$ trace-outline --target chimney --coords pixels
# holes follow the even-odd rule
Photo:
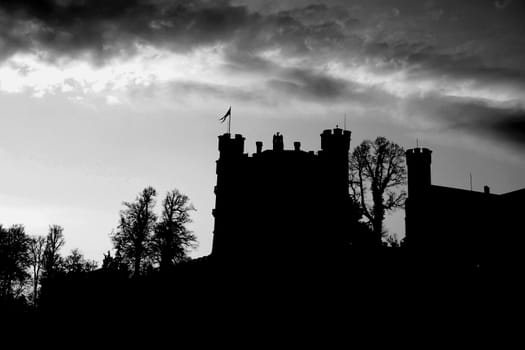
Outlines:
[[[294,141],[294,150],[296,151],[300,151],[301,143],[296,141],[295,143]]]
[[[484,188],[484,193],[486,194],[490,194],[490,190],[489,186],[485,185]]]
[[[259,141],[257,141],[256,144],[256,153],[259,154],[262,152],[263,142]]]
[[[273,137],[273,150],[276,151],[282,151],[284,150],[284,146],[283,137],[278,131]]]

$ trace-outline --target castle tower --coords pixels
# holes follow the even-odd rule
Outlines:
[[[351,208],[351,202],[349,192],[349,156],[351,132],[347,130],[343,130],[339,128],[324,130],[321,135],[321,149],[318,153],[319,163],[319,175],[322,191],[319,196],[324,203],[329,203],[329,208],[325,209],[325,216],[332,218],[322,223],[321,230],[325,232],[330,232],[334,241],[342,240],[349,231],[348,221],[344,220],[348,215]]]
[[[414,148],[406,151],[406,158],[408,174],[408,197],[416,197],[423,194],[431,186],[431,155],[432,151],[426,148]]]
[[[237,133],[233,139],[228,132],[218,137],[219,158],[217,161],[216,171],[217,177],[217,184],[214,190],[216,197],[215,209],[212,212],[214,219],[214,235],[212,252],[216,254],[227,247],[220,247],[221,243],[226,241],[220,238],[228,234],[227,232],[232,230],[230,223],[236,221],[231,218],[234,212],[234,208],[237,198],[237,184],[241,175],[238,171],[239,163],[242,159],[244,155],[244,142],[245,138]]]
[[[339,128],[332,129],[334,130],[326,129],[321,135],[321,151],[319,151],[319,155],[325,165],[325,169],[328,176],[328,180],[334,187],[334,193],[348,194],[349,186],[349,153],[351,137],[351,132],[348,130],[343,130]]]
[[[408,197],[405,206],[405,227],[406,241],[408,245],[412,246],[424,244],[422,240],[426,239],[421,232],[417,232],[418,228],[423,227],[426,220],[427,209],[425,202],[429,194],[431,186],[431,150],[426,148],[414,148],[406,151],[406,157],[408,177]]]
[[[350,143],[351,135],[351,131],[347,130],[343,130],[337,127],[332,130],[328,129],[324,130],[321,136],[321,150],[328,152],[342,152],[346,149],[346,154],[348,154]]]
[[[219,142],[218,146],[220,154],[220,159],[224,159],[234,157],[242,156],[244,152],[244,142],[245,138],[240,134],[236,134],[234,138],[231,138],[231,134],[225,132],[225,134],[218,136]]]

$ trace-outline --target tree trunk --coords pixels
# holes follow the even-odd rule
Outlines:
[[[35,273],[33,287],[34,288],[33,293],[33,307],[36,308],[37,306],[37,295],[38,281],[38,277],[36,275],[36,271]]]
[[[374,239],[373,242],[374,246],[381,246],[382,242],[382,241],[383,222],[382,218],[374,218],[373,223],[372,221]]]
[[[140,275],[141,256],[141,250],[137,248],[136,251],[134,262],[134,276],[137,277]]]
[[[373,193],[373,200],[374,204],[373,209],[373,217],[372,224],[374,239],[374,244],[380,247],[382,244],[383,224],[385,213],[383,202],[383,193],[377,193],[380,191],[376,191],[378,192]]]

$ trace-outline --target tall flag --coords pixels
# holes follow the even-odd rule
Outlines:
[[[231,105],[225,115],[221,118],[218,120],[222,123],[228,119],[228,133],[230,133],[231,121]]]
[[[226,119],[226,118],[230,117],[231,119],[231,105],[225,115],[221,118],[219,120],[222,124]]]

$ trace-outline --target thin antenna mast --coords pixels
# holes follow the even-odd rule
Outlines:
[[[472,180],[472,173],[470,173],[470,191],[474,190],[473,189]]]

